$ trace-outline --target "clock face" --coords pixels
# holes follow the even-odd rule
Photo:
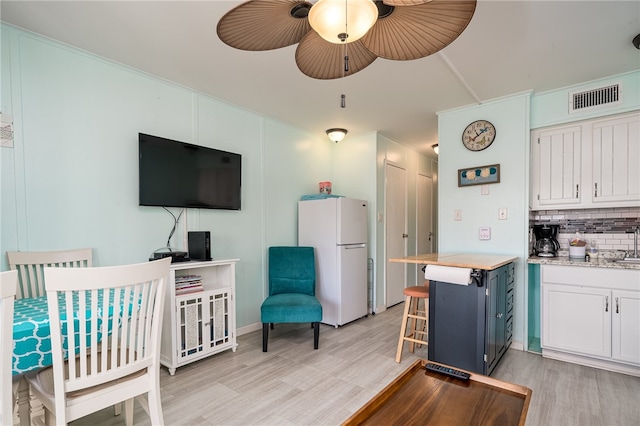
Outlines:
[[[496,134],[496,130],[492,123],[485,120],[477,120],[468,125],[465,129],[462,135],[462,142],[466,148],[472,151],[480,151],[489,147],[494,141]]]

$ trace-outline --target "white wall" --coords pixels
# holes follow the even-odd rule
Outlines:
[[[388,256],[386,252],[385,231],[386,222],[385,207],[385,166],[388,162],[406,170],[407,184],[407,216],[406,220],[407,226],[407,255],[416,255],[416,190],[418,173],[425,171],[424,163],[428,161],[425,156],[418,154],[400,143],[382,135],[377,136],[376,166],[375,179],[377,183],[376,194],[376,204],[377,208],[374,215],[377,242],[375,258],[375,280],[377,284],[375,288],[374,305],[376,312],[380,312],[386,309],[385,293],[386,279],[386,260]],[[416,267],[406,266],[407,273],[406,286],[417,285]],[[378,220],[379,216],[383,220]]]
[[[333,145],[325,135],[311,135],[174,84],[8,26],[2,26],[2,73],[1,111],[15,117],[15,147],[0,149],[2,193],[0,209],[1,219],[0,250],[46,250],[93,247],[96,266],[145,262],[153,251],[164,246],[174,219],[161,208],[138,206],[138,131],[242,154],[242,211],[189,209],[171,242],[171,246],[184,249],[186,230],[210,230],[212,235],[212,254],[214,258],[240,258],[237,268],[237,289],[238,327],[259,323],[259,307],[266,293],[265,266],[266,246],[280,244],[297,244],[297,201],[302,194],[316,193],[319,180],[333,180]],[[353,186],[375,188],[375,183],[363,178]],[[9,269],[3,253],[2,270]]]
[[[640,107],[640,70],[573,85],[535,94],[532,98],[531,105],[531,125],[532,129],[594,118],[636,110]],[[569,114],[569,97],[571,92],[582,92],[618,83],[621,88],[621,103],[591,108]]]
[[[438,188],[439,197],[438,216],[439,253],[458,252],[500,254],[512,255],[518,258],[516,265],[515,311],[514,322],[514,339],[522,341],[524,334],[524,313],[526,260],[528,256],[526,235],[528,223],[528,185],[529,119],[530,93],[524,93],[487,102],[479,106],[472,106],[439,113],[439,165]],[[469,151],[462,145],[461,136],[467,124],[479,119],[489,120],[496,128],[496,139],[489,148],[478,152]],[[457,170],[462,169],[500,163],[500,183],[487,185],[488,195],[481,195],[481,186],[458,187]],[[479,227],[491,227],[491,240],[479,240]],[[507,208],[508,220],[498,220],[498,208]],[[462,221],[454,221],[454,209],[462,210]]]

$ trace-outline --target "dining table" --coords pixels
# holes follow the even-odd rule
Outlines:
[[[51,347],[50,324],[48,312],[47,296],[17,299],[14,304],[13,338],[14,344],[12,362],[12,376],[18,376],[52,365],[52,352]],[[18,413],[21,426],[30,424],[31,413],[29,390],[27,382],[21,376],[16,380],[19,380],[18,395],[17,401],[18,405]],[[38,410],[38,407],[34,407],[34,411]]]
[[[17,299],[14,303],[14,312],[13,335],[14,345],[12,363],[12,374],[17,375],[40,369],[52,365],[52,358],[50,328],[47,300],[46,295],[41,297]]]
[[[50,325],[47,296],[17,299],[14,302],[13,336],[12,376],[18,376],[19,384],[17,401],[21,426],[30,424],[30,411],[35,411],[39,408],[30,407],[29,386],[22,376],[49,366],[53,365]],[[97,312],[92,312],[88,304],[85,316],[97,318],[98,330],[103,320],[102,309]],[[59,293],[60,310],[65,308],[64,294]],[[109,304],[107,318],[112,318],[114,308]],[[66,333],[66,328],[63,323],[62,333]],[[109,320],[109,332],[113,324]],[[74,298],[74,306],[77,302],[77,298]],[[96,338],[101,341],[101,334]],[[64,315],[60,315],[64,322]],[[89,296],[87,302],[91,301]],[[77,327],[75,327],[77,336]]]

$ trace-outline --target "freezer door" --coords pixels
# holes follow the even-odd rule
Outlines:
[[[338,269],[340,300],[338,309],[339,313],[337,324],[342,325],[367,315],[367,288],[367,249],[366,244],[358,244],[354,245],[345,245],[337,247],[338,253]]]
[[[337,244],[350,244],[367,243],[367,201],[348,198],[337,198],[338,205],[337,212],[338,219],[337,224]]]

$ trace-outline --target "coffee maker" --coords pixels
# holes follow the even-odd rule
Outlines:
[[[560,246],[557,240],[558,231],[559,225],[554,225],[544,224],[542,225],[534,225],[533,230],[535,238],[534,249],[535,255],[541,257],[556,257]]]

